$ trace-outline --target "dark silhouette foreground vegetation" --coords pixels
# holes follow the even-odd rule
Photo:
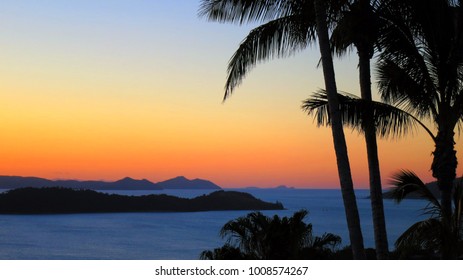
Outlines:
[[[325,233],[320,236],[313,236],[312,224],[303,222],[309,212],[301,210],[288,217],[280,217],[276,215],[269,217],[259,212],[254,212],[226,223],[220,231],[220,236],[226,241],[222,247],[203,251],[200,255],[200,259],[211,260],[263,260],[280,259],[285,260],[298,259],[321,260],[353,260],[354,256],[350,246],[340,247],[341,237],[331,233]],[[438,200],[417,181],[413,182],[416,178],[410,172],[396,175],[396,183],[401,185],[394,190],[395,199],[399,201],[411,193],[417,192],[430,202],[429,206],[425,208],[426,212],[434,214],[429,219],[418,222],[402,234],[395,243],[396,248],[389,255],[389,259],[408,259],[431,260],[441,258],[442,238],[451,238],[454,245],[452,258],[461,258],[463,251],[461,210],[457,211],[460,215],[447,224],[443,222],[440,216],[441,212]],[[378,259],[376,250],[372,248],[365,248],[365,259],[374,260]],[[455,202],[463,202],[463,188],[459,186],[455,194]]]
[[[331,125],[337,165],[352,250],[356,259],[363,259],[365,255],[362,234],[343,129],[343,125],[349,125],[358,129],[365,135],[370,183],[370,195],[376,247],[379,259],[388,259],[388,244],[385,223],[376,136],[402,136],[416,125],[422,126],[432,139],[434,147],[431,169],[440,193],[439,204],[441,224],[450,223],[454,215],[454,184],[458,164],[455,146],[455,136],[463,122],[463,1],[435,0],[383,0],[379,1],[357,0],[330,1],[314,0],[277,0],[269,1],[247,0],[202,0],[199,15],[213,21],[240,24],[252,23],[257,25],[243,40],[229,62],[224,99],[228,98],[256,64],[275,58],[286,57],[308,47],[317,39],[319,47],[325,85],[325,90],[304,102],[303,108],[316,116],[318,125]],[[343,55],[353,48],[357,49],[361,99],[338,93],[333,63],[333,54]],[[440,252],[442,259],[455,258],[453,249],[456,245],[452,238],[441,238]],[[375,57],[377,84],[382,103],[372,100],[370,62]]]
[[[463,186],[461,182],[455,186],[452,196],[452,202],[451,215],[446,215],[442,204],[436,196],[416,174],[410,171],[404,170],[394,175],[392,182],[396,187],[391,192],[392,197],[399,203],[404,199],[411,195],[425,199],[428,203],[423,212],[427,215],[427,219],[415,223],[400,236],[395,244],[400,258],[430,258],[461,259],[463,255]]]
[[[220,232],[221,237],[227,240],[225,245],[212,251],[208,250],[202,252],[200,258],[213,260],[238,259],[269,260],[267,259],[330,259],[334,257],[335,248],[341,243],[341,237],[330,233],[326,233],[321,236],[314,236],[312,230],[312,225],[304,222],[305,217],[308,215],[308,211],[302,210],[294,213],[292,217],[280,217],[277,215],[270,217],[266,216],[259,212],[254,212],[247,215],[230,221],[223,226]]]
[[[0,213],[5,214],[33,214],[56,213],[84,213],[107,212],[183,212],[206,211],[237,210],[279,210],[284,209],[281,203],[273,203],[265,202],[256,198],[249,194],[245,193],[230,191],[217,191],[207,195],[200,196],[190,199],[171,196],[163,194],[159,195],[129,196],[102,193],[90,190],[76,190],[59,187],[52,187],[50,188],[26,188],[11,190],[5,193],[0,194]]]

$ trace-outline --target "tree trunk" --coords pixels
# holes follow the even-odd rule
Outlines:
[[[443,129],[438,131],[435,142],[435,148],[433,162],[431,168],[433,173],[433,177],[437,178],[437,182],[441,195],[442,221],[444,227],[448,226],[451,221],[452,211],[452,201],[451,199],[454,186],[454,181],[456,177],[456,173],[457,161],[456,152],[454,148],[455,143],[454,140],[454,132],[449,129]],[[456,246],[452,243],[451,245],[443,230],[442,247],[441,257],[444,259],[452,258],[452,246]]]
[[[369,171],[370,189],[370,194],[374,232],[376,253],[377,259],[388,259],[389,249],[386,228],[383,202],[380,170],[377,147],[376,130],[373,112],[371,107],[367,107],[364,113],[364,129]],[[370,54],[367,48],[358,47],[360,86],[361,96],[363,100],[372,102],[370,67]]]
[[[327,19],[326,12],[323,0],[314,0],[317,26],[317,33],[322,62],[325,83],[330,111],[331,126],[341,188],[352,250],[354,259],[366,259],[365,254],[358,210],[353,185],[350,167],[341,116],[337,96],[337,92],[333,62],[330,47],[327,23]]]

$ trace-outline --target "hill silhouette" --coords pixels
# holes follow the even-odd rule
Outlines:
[[[208,211],[243,210],[279,210],[284,209],[282,203],[269,203],[256,198],[249,194],[233,191],[217,191],[207,195],[200,196],[190,199],[166,195],[123,196],[123,195],[107,194],[91,190],[77,190],[59,187],[43,188],[34,188],[30,187],[11,190],[4,193],[0,194],[0,214],[7,214],[83,213],[106,212],[185,212]]]
[[[183,176],[179,176],[175,178],[174,178],[161,182],[158,183],[162,188],[167,189],[182,189],[186,188],[191,189],[221,189],[220,187],[213,183],[209,181],[201,179],[196,179],[190,180],[186,178]]]
[[[213,189],[218,190],[222,189],[218,185],[206,180],[198,179],[190,180],[182,176],[177,177],[163,182],[155,183],[145,179],[139,180],[128,177],[113,182],[101,181],[90,181],[68,180],[52,180],[36,177],[6,176],[0,176],[0,189],[12,189],[30,187],[49,187],[60,186],[65,188],[99,190],[151,190],[174,189]]]

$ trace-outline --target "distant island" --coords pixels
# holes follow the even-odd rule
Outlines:
[[[123,195],[107,194],[91,190],[80,190],[58,187],[35,188],[30,187],[10,190],[0,194],[0,214],[48,214],[81,213],[124,212],[185,212],[208,211],[243,210],[284,210],[282,203],[271,203],[262,201],[247,193],[232,191],[218,191],[205,195],[190,199],[171,196],[163,194],[159,195],[127,196]]]
[[[254,186],[245,187],[245,189],[252,189],[250,190],[255,189],[281,189],[279,190],[284,189],[296,189],[293,187],[289,187],[285,185],[279,185],[279,186],[267,188]]]
[[[190,180],[182,176],[181,176],[164,181],[155,183],[145,179],[139,180],[128,177],[122,179],[114,182],[98,181],[61,180],[52,180],[36,177],[6,176],[0,176],[0,189],[13,189],[29,187],[33,187],[37,188],[42,187],[53,187],[58,186],[66,188],[78,189],[101,190],[152,190],[175,189],[198,189],[221,190],[221,187],[207,180],[199,179]]]

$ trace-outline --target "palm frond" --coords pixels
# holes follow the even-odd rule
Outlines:
[[[213,260],[215,259],[214,252],[210,250],[205,250],[201,252],[200,257],[201,260]]]
[[[353,39],[351,35],[352,31],[350,28],[349,23],[345,17],[342,17],[338,23],[333,30],[330,38],[330,42],[332,47],[332,52],[336,54],[339,58],[343,56],[348,52],[352,51],[354,48],[353,43]]]
[[[296,212],[292,214],[294,215],[290,217],[290,222],[296,224],[302,224],[304,219],[309,215],[309,212],[307,210],[303,209],[303,210],[296,211]]]
[[[224,246],[217,248],[216,247],[213,251],[209,250],[206,250],[202,252],[201,251],[200,258],[202,260],[241,260],[250,258],[251,257],[247,255],[242,253],[238,248],[225,244]]]
[[[230,60],[228,66],[228,75],[225,87],[225,93],[224,98],[225,100],[242,81],[246,75],[257,63],[278,57],[285,57],[305,48],[311,42],[315,39],[315,21],[305,14],[296,14],[274,20],[253,29],[241,43],[239,47]]]
[[[450,220],[442,216],[442,209],[437,198],[433,195],[424,183],[411,171],[401,171],[394,176],[393,182],[397,187],[392,192],[393,197],[399,201],[413,193],[417,194],[422,198],[426,199],[429,203],[425,208],[424,214],[432,215],[426,220],[415,223],[398,238],[395,244],[398,250],[403,253],[423,251],[428,254],[433,254],[442,253],[444,243],[452,247],[447,249],[455,256],[461,255],[463,251],[463,244],[462,239],[463,233],[462,226],[463,222],[462,218],[463,192],[463,187],[462,182],[456,185],[453,195],[453,202],[454,206],[452,215]]]
[[[250,251],[250,246],[251,241],[249,239],[249,235],[251,234],[251,230],[252,226],[249,221],[242,217],[228,222],[222,227],[220,231],[220,235],[222,238],[226,238],[226,242],[227,244],[240,247],[243,251],[247,252]]]
[[[438,251],[440,247],[441,241],[441,235],[442,231],[440,219],[436,218],[432,218],[422,221],[418,222],[414,224],[409,228],[396,240],[395,245],[399,250],[403,250],[405,248],[414,248],[422,250],[425,249],[433,249],[434,251]]]
[[[300,0],[247,0],[202,0],[199,8],[198,15],[201,17],[206,17],[209,21],[228,22],[243,24],[249,22],[261,22],[275,19],[293,14],[306,1]]]
[[[424,209],[424,214],[428,214],[434,216],[440,216],[442,212],[441,209],[441,205],[439,201],[426,185],[414,172],[407,170],[402,170],[392,175],[390,183],[396,187],[391,190],[391,194],[393,199],[398,203],[399,203],[404,199],[411,194],[415,194],[419,197],[428,201],[428,205]]]
[[[379,57],[378,71],[380,91],[383,99],[392,104],[400,103],[407,106],[406,110],[420,117],[431,117],[434,122],[443,113],[449,115],[449,120],[452,124],[457,122],[452,118],[461,112],[461,103],[463,99],[461,92],[463,85],[462,79],[463,51],[463,35],[462,8],[452,6],[451,1],[417,0],[407,1],[410,12],[390,14],[391,22],[382,32],[380,43],[384,51]],[[453,114],[448,114],[450,110]]]
[[[400,202],[407,196],[412,193],[416,194],[420,197],[425,199],[435,205],[440,205],[438,200],[429,189],[426,185],[413,171],[407,170],[402,170],[392,175],[390,183],[397,187],[392,190],[393,198],[398,202]]]
[[[348,5],[348,9],[342,12],[342,17],[337,22],[331,36],[331,44],[335,53],[339,56],[343,55],[352,48],[353,44],[359,50],[370,53],[370,58],[373,56],[375,47],[378,39],[380,27],[382,23],[382,20],[378,12],[380,5],[372,1],[367,5],[363,5],[362,1],[354,1]]]
[[[369,102],[347,93],[338,94],[339,104],[343,123],[363,133],[365,123],[373,120],[364,118],[364,113],[370,105],[373,111],[375,125],[378,136],[385,138],[392,137],[400,137],[409,133],[418,125],[423,126],[430,134],[430,132],[422,123],[409,113],[393,106],[379,102]],[[326,92],[324,90],[320,90],[313,96],[303,102],[302,109],[310,115],[314,115],[317,125],[322,126],[330,125],[330,119],[329,110]]]
[[[434,101],[430,99],[431,94],[435,90],[427,91],[428,86],[423,84],[423,77],[409,76],[409,70],[395,61],[384,58],[377,63],[378,85],[382,100],[387,103],[399,107],[403,108],[407,111],[411,112],[416,116],[422,119],[431,119],[431,112],[437,112],[437,110],[434,106]]]
[[[329,247],[333,248],[338,245],[341,244],[342,240],[340,236],[330,233],[325,233],[321,236],[316,236],[313,241],[311,245],[311,247],[318,249]]]
[[[239,247],[243,253],[260,258],[263,252],[263,248],[262,241],[264,240],[263,235],[268,231],[271,220],[260,212],[253,212],[244,217],[240,217],[225,224],[220,231],[220,235],[222,238],[226,238],[226,244]]]
[[[407,7],[415,12],[398,13],[394,9],[391,14],[386,15],[391,22],[381,30],[381,36],[378,42],[383,51],[379,57],[378,70],[379,83],[378,84],[382,98],[388,103],[396,105],[405,103],[406,102],[410,103],[409,109],[416,107],[416,116],[425,115],[431,110],[436,114],[435,102],[439,100],[434,72],[429,60],[429,56],[426,56],[427,42],[418,34],[422,33],[422,29],[418,22],[423,19],[415,19],[418,13],[414,11],[424,5],[418,1],[407,1]]]

